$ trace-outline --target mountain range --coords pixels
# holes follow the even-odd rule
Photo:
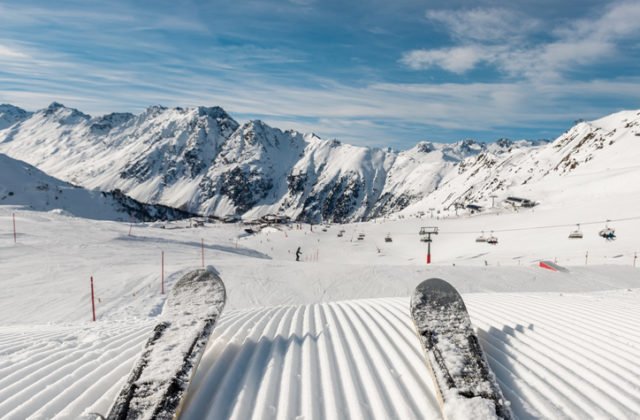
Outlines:
[[[453,143],[422,142],[405,151],[355,146],[294,131],[283,131],[256,120],[240,124],[220,107],[174,108],[151,106],[140,114],[116,113],[95,117],[53,102],[49,107],[32,113],[10,105],[0,105],[0,152],[17,159],[23,160],[52,176],[82,187],[104,191],[118,190],[141,202],[169,206],[186,212],[220,217],[234,215],[249,219],[272,213],[287,215],[295,220],[344,222],[370,219],[396,213],[437,209],[442,211],[471,204],[487,206],[495,199],[499,201],[513,194],[528,195],[541,193],[534,187],[549,182],[559,183],[576,173],[607,167],[621,167],[620,154],[628,164],[640,156],[640,111],[625,111],[591,122],[581,122],[552,142],[504,139],[491,143],[465,140]]]

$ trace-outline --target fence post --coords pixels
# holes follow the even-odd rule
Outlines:
[[[91,276],[91,293],[92,313],[92,318],[94,322],[96,321],[95,302],[94,287],[94,283],[93,276]]]

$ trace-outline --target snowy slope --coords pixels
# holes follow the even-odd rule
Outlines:
[[[136,224],[130,237],[128,223],[94,221],[0,206],[0,254],[2,265],[0,309],[0,418],[76,418],[93,411],[105,413],[157,320],[166,295],[160,295],[160,251],[164,251],[167,290],[184,272],[201,265],[201,238],[205,245],[205,264],[215,266],[226,283],[229,301],[193,385],[186,418],[332,418],[438,418],[437,403],[408,314],[408,297],[418,281],[435,276],[450,280],[463,294],[482,345],[507,397],[519,418],[637,418],[640,413],[640,365],[635,355],[640,344],[638,301],[638,268],[631,267],[640,227],[640,218],[618,223],[619,239],[608,243],[597,236],[597,227],[585,226],[585,239],[575,243],[566,238],[566,228],[502,232],[498,246],[474,243],[475,232],[492,223],[496,230],[553,222],[564,209],[540,208],[534,213],[489,214],[437,220],[410,219],[331,226],[326,233],[316,226],[270,228],[249,236],[240,224],[211,224],[193,229],[184,221],[167,223],[164,230],[150,224]],[[424,266],[424,246],[417,238],[420,225],[435,221],[442,229],[434,244],[434,266]],[[537,267],[537,260],[555,258],[570,271],[559,274]],[[91,323],[89,278],[94,275],[98,323]],[[604,202],[595,209],[578,208],[573,217],[585,218],[608,209]],[[10,225],[15,210],[19,241],[14,245]],[[303,248],[303,262],[293,262],[296,246]],[[392,244],[382,241],[387,232],[393,236]],[[360,231],[367,236],[362,242],[354,239]],[[584,266],[584,251],[589,250],[589,264]],[[341,239],[335,236],[339,228],[347,230]]]
[[[509,196],[518,196],[538,201],[543,204],[559,205],[569,199],[587,202],[595,196],[614,194],[640,194],[637,183],[625,181],[637,178],[640,173],[640,111],[624,111],[590,122],[581,122],[549,144],[542,144],[531,148],[513,147],[506,142],[498,154],[489,149],[462,162],[456,173],[450,172],[437,192],[406,211],[410,212],[431,207],[439,209],[449,209],[457,203],[464,204],[474,203],[491,207],[491,195],[496,195],[495,202],[499,203]]]
[[[42,211],[54,211],[85,218],[104,220],[118,220],[127,221],[131,219],[143,221],[148,221],[160,219],[167,220],[181,219],[191,216],[186,213],[160,205],[149,205],[138,202],[119,192],[107,192],[93,191],[71,185],[49,176],[29,164],[10,158],[4,154],[0,154],[0,205],[9,205]]]
[[[383,299],[346,301],[335,303],[228,311],[222,317],[196,375],[184,416],[193,419],[336,418],[399,419],[439,418],[438,403],[408,313],[408,299]],[[473,321],[490,363],[517,418],[634,418],[640,414],[640,364],[634,355],[639,342],[625,333],[640,321],[636,307],[639,291],[587,294],[496,294],[464,295]],[[0,327],[0,353],[5,356],[0,371],[0,418],[78,418],[90,412],[106,412],[153,325],[147,321],[101,322],[94,326]],[[603,325],[616,325],[614,330],[603,330]]]
[[[433,192],[447,176],[456,172],[458,163],[488,150],[501,157],[506,148],[467,140],[451,144],[421,143],[409,150],[401,152],[353,146],[291,131],[281,131],[256,120],[240,125],[220,108],[171,109],[155,106],[136,116],[129,114],[112,114],[94,118],[56,102],[0,132],[0,151],[30,163],[52,175],[75,184],[103,190],[119,189],[142,202],[163,204],[197,213],[221,216],[235,214],[250,218],[270,213],[280,213],[298,219],[318,222],[322,220],[338,221],[363,220],[400,210]],[[509,143],[509,149],[530,148],[530,142]]]

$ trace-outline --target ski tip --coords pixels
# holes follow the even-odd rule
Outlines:
[[[462,298],[454,286],[442,279],[438,278],[431,278],[421,282],[416,288],[411,300],[412,307],[416,306],[418,302],[440,305],[456,301],[456,302],[460,302],[464,305]]]
[[[205,270],[212,273],[213,274],[218,277],[220,277],[220,273],[219,272],[215,267],[211,265],[207,265],[206,269]]]
[[[451,284],[444,280],[439,278],[431,278],[421,282],[416,288],[416,292],[429,293],[433,293],[434,291],[438,291],[455,292],[457,295],[457,291]]]
[[[172,289],[163,309],[163,314],[167,308],[179,306],[186,302],[202,302],[209,306],[216,307],[221,311],[226,301],[226,288],[223,281],[216,272],[200,268],[191,271],[183,275],[175,284]],[[199,295],[201,298],[194,298]]]

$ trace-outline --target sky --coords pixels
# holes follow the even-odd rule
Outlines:
[[[469,138],[490,142],[499,138],[554,139],[580,119],[593,119],[624,109],[640,109],[640,1],[549,0],[526,1],[452,0],[447,2],[403,0],[121,0],[99,1],[81,0],[1,0],[0,5],[0,103],[10,103],[29,110],[40,109],[55,101],[93,115],[115,112],[140,112],[150,105],[181,106],[221,106],[240,122],[258,118],[275,127],[308,132],[354,144],[405,149],[422,140],[449,142]]]

